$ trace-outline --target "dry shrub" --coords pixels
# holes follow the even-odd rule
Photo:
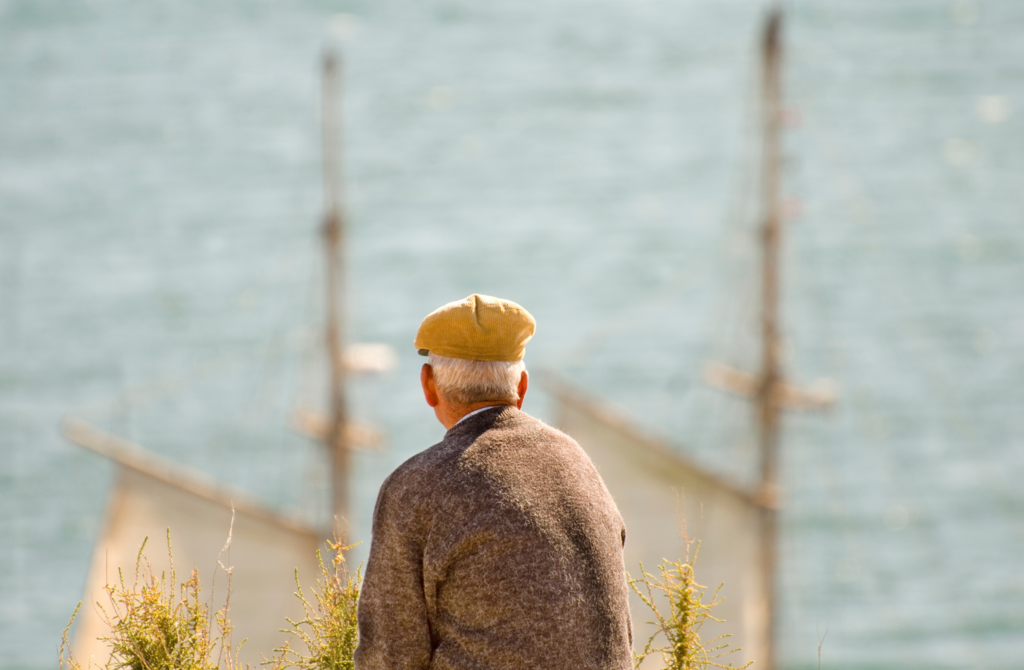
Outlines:
[[[209,604],[202,600],[198,571],[193,569],[188,580],[178,583],[174,567],[169,528],[167,546],[170,569],[157,577],[143,553],[149,537],[144,540],[137,556],[134,582],[129,586],[122,571],[118,570],[118,582],[104,586],[110,603],[96,603],[103,621],[111,631],[110,635],[99,639],[108,643],[112,656],[103,667],[107,670],[219,670],[222,663],[225,670],[239,669],[238,648],[232,649],[230,636],[232,627],[228,615],[230,596],[230,569],[220,565],[228,574],[228,597],[223,608],[215,612],[211,621]],[[60,655],[60,670],[79,670],[83,667],[72,655],[68,641],[68,632],[80,607],[80,602],[63,634]]]
[[[275,658],[264,663],[277,670],[294,667],[303,670],[354,670],[354,654],[358,641],[357,608],[361,575],[358,570],[355,576],[349,573],[343,552],[357,545],[342,547],[340,541],[327,542],[334,555],[329,567],[325,566],[321,552],[316,552],[322,575],[314,589],[310,589],[312,602],[304,593],[296,571],[295,575],[297,590],[296,594],[304,608],[304,619],[296,621],[287,618],[290,628],[281,630],[297,638],[309,650],[307,655],[291,649],[288,641],[274,652],[279,652]]]
[[[646,657],[659,653],[667,670],[704,670],[708,668],[741,669],[750,666],[751,662],[737,668],[730,663],[724,663],[724,657],[740,650],[739,648],[728,649],[728,633],[704,642],[700,636],[700,629],[707,619],[722,622],[711,614],[711,609],[723,600],[718,596],[721,585],[705,600],[708,588],[695,581],[694,568],[699,548],[699,542],[694,548],[691,559],[690,552],[691,543],[686,541],[687,555],[683,561],[673,562],[666,559],[664,565],[659,565],[660,579],[646,572],[641,564],[641,578],[629,579],[629,584],[655,615],[658,628],[641,653],[634,653],[634,663],[637,669]],[[668,614],[664,615],[656,608],[656,592],[668,601]],[[662,646],[656,646],[659,636],[665,637]]]

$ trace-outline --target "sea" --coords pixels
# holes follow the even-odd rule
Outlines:
[[[352,535],[366,546],[376,489],[394,467],[444,434],[420,395],[413,335],[424,314],[473,292],[511,298],[531,310],[540,325],[525,358],[532,377],[524,409],[554,423],[558,412],[544,381],[559,378],[614,405],[635,425],[723,476],[752,485],[757,473],[756,429],[750,403],[707,386],[703,369],[712,360],[755,371],[759,363],[759,33],[772,6],[759,0],[552,0],[546,2],[441,0],[0,0],[0,669],[54,668],[62,632],[81,595],[114,473],[111,463],[62,437],[61,419],[74,415],[237,487],[285,514],[323,523],[327,481],[322,447],[291,429],[294,410],[324,408],[320,62],[328,50],[341,56],[346,341],[389,344],[398,357],[392,370],[348,379],[351,414],[383,435],[381,446],[355,454]],[[1024,15],[1018,0],[789,0],[783,3],[783,237],[781,305],[784,369],[792,384],[835,390],[836,403],[825,411],[787,411],[782,424],[779,655],[781,668],[1014,670],[1024,667]]]

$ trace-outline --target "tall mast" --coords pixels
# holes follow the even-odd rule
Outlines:
[[[330,366],[330,406],[329,427],[325,441],[331,464],[331,496],[332,530],[340,536],[345,533],[349,512],[349,486],[350,452],[346,430],[348,422],[345,394],[345,369],[343,357],[344,273],[344,224],[341,199],[340,134],[338,119],[338,100],[340,91],[338,58],[329,50],[323,57],[322,90],[323,157],[325,209],[322,231],[325,255],[326,301],[326,345]]]
[[[782,223],[780,211],[782,97],[781,88],[782,38],[782,11],[776,8],[768,15],[762,39],[761,118],[763,141],[761,175],[762,258],[761,295],[761,368],[755,375],[718,362],[709,363],[705,369],[705,379],[711,385],[749,399],[756,404],[760,466],[759,498],[762,506],[761,541],[761,567],[765,598],[765,632],[762,667],[772,670],[776,667],[777,595],[776,581],[779,493],[777,466],[780,437],[780,418],[783,410],[824,410],[835,404],[836,392],[832,383],[824,379],[808,388],[802,388],[787,382],[782,371],[779,313],[780,291],[780,254],[782,238]]]
[[[781,98],[781,38],[782,16],[778,8],[769,15],[763,38],[762,104],[761,109],[763,129],[762,178],[762,241],[763,249],[762,272],[762,362],[756,398],[759,427],[761,486],[764,497],[772,502],[777,490],[777,470],[783,373],[781,369],[778,304],[779,300],[779,259],[782,231],[779,211]],[[767,618],[764,667],[771,670],[775,667],[775,648],[777,608],[776,579],[778,518],[777,504],[767,504],[763,511],[762,536],[762,573],[766,591]]]

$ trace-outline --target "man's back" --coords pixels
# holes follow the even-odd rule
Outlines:
[[[584,668],[624,670],[631,667],[631,636],[622,548],[625,531],[617,509],[588,457],[572,439],[512,407],[499,407],[469,417],[449,430],[442,442],[410,459],[392,474],[381,489],[374,515],[373,541],[359,609],[361,639],[356,659],[358,669],[430,668],[440,670]]]

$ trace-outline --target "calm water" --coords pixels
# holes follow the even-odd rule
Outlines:
[[[52,668],[60,632],[79,598],[112,473],[109,463],[62,440],[56,423],[72,411],[179,461],[233,482],[283,510],[317,520],[325,485],[318,448],[287,429],[289,408],[318,403],[319,260],[316,231],[320,203],[317,60],[325,43],[345,45],[345,117],[350,247],[351,338],[392,344],[401,356],[395,372],[351,384],[356,415],[388,433],[385,451],[358,456],[356,532],[365,535],[376,488],[393,467],[443,433],[419,398],[411,337],[424,313],[474,291],[510,297],[529,307],[541,323],[527,359],[533,371],[553,370],[620,404],[639,424],[725,474],[749,481],[755,463],[748,407],[702,387],[699,370],[711,358],[748,366],[755,364],[752,115],[761,2],[411,2],[131,2],[2,0],[0,9],[0,501],[0,668]],[[835,379],[842,402],[828,415],[790,414],[785,425],[782,655],[786,668],[815,668],[818,633],[826,630],[822,668],[1024,668],[1024,389],[1024,67],[1024,4],[1010,0],[979,2],[788,2],[786,89],[795,125],[786,132],[786,192],[799,199],[801,214],[787,231],[785,315],[789,372],[798,380]],[[544,418],[553,412],[538,382],[526,404]]]

